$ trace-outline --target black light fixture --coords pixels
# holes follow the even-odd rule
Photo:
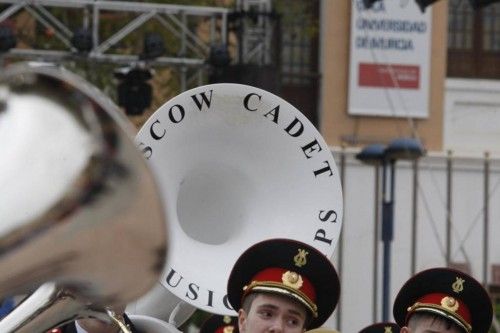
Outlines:
[[[366,164],[376,165],[381,163],[384,157],[384,154],[386,146],[382,144],[371,144],[362,149],[362,151],[356,155],[356,158]]]
[[[218,45],[212,45],[210,48],[210,52],[207,60],[207,64],[210,65],[209,76],[209,83],[215,83],[226,82],[226,76],[229,64],[231,63],[231,58],[228,50],[226,45],[220,44]]]
[[[475,9],[479,9],[486,6],[499,2],[499,0],[469,0],[470,5]]]
[[[364,7],[368,9],[372,7],[374,3],[379,2],[377,1],[382,1],[380,0],[363,0],[363,3]]]
[[[153,59],[161,56],[166,52],[165,46],[162,35],[155,32],[145,33],[143,45],[143,51],[140,57],[142,59]]]
[[[144,113],[145,109],[151,106],[152,98],[152,87],[147,81],[152,78],[152,74],[150,70],[146,68],[139,68],[135,67],[133,68],[128,67],[124,68],[121,68],[115,71],[115,77],[120,81],[117,88],[118,90],[118,105],[124,108],[127,115],[140,115]]]
[[[419,7],[423,14],[425,11],[426,7],[430,6],[430,5],[439,0],[415,0],[415,1]]]
[[[93,46],[93,40],[91,32],[86,28],[82,27],[75,30],[71,39],[71,43],[78,51],[82,53],[86,53],[92,50]]]
[[[208,58],[208,62],[211,66],[219,68],[224,67],[229,65],[231,61],[230,55],[226,45],[222,44],[218,44],[220,45],[212,45],[210,48],[210,53]]]
[[[15,47],[17,43],[17,40],[11,27],[10,27],[6,25],[1,25],[0,28],[0,52],[6,52]]]
[[[385,150],[385,158],[389,160],[414,160],[424,155],[424,149],[420,141],[413,138],[398,138],[391,141]]]

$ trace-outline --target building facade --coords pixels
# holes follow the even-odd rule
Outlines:
[[[441,0],[421,10],[414,1],[378,1],[369,9],[364,8],[363,1],[335,1],[323,0],[320,9],[320,99],[318,113],[318,125],[324,137],[332,148],[342,176],[345,212],[342,239],[336,251],[335,262],[341,272],[343,292],[339,308],[327,324],[341,331],[355,331],[371,323],[382,320],[382,270],[383,250],[380,232],[381,177],[380,169],[360,163],[355,157],[361,148],[374,143],[386,144],[396,138],[411,137],[419,139],[427,149],[427,155],[416,163],[396,162],[394,233],[392,245],[390,296],[392,302],[401,284],[417,271],[436,266],[450,266],[465,270],[484,283],[491,293],[497,317],[499,313],[498,279],[499,249],[494,240],[500,232],[495,205],[498,157],[500,152],[499,90],[498,56],[500,24],[498,3],[475,10],[468,1]],[[374,111],[356,109],[359,105],[373,107]],[[412,105],[421,106],[422,113],[413,112]],[[377,109],[379,105],[386,105],[388,111]],[[373,79],[373,68],[381,76]],[[494,330],[500,331],[495,319]],[[413,11],[409,16],[403,10]]]

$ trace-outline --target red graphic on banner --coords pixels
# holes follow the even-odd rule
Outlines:
[[[360,63],[359,66],[359,76],[358,78],[359,86],[363,87],[392,88],[415,89],[419,89],[420,77],[420,67],[413,65],[378,64]]]

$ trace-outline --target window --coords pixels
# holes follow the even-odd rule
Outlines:
[[[482,42],[484,51],[500,52],[500,5],[491,5],[483,9],[483,37]]]
[[[477,78],[500,79],[500,4],[491,4],[475,11],[471,6],[469,1],[463,0],[449,0],[449,6],[448,29],[448,67],[447,72],[449,77],[464,77]]]
[[[449,19],[449,28],[448,47],[449,49],[466,50],[472,50],[472,41],[474,17],[472,9],[468,1],[457,0],[450,0]]]
[[[281,57],[282,83],[293,85],[310,85],[314,75],[317,70],[316,56],[318,32],[318,1],[277,1],[276,6],[281,15]]]
[[[303,113],[313,124],[317,126],[318,88],[319,83],[318,62],[319,9],[321,0],[277,0],[273,2],[276,10],[280,15],[280,22],[279,43],[281,51],[279,61],[281,90],[280,95]]]

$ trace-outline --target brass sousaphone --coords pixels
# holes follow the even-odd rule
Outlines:
[[[132,129],[115,105],[99,91],[74,74],[55,66],[38,64],[15,66],[1,73],[0,82],[0,298],[12,295],[33,294],[0,322],[0,332],[44,332],[63,323],[92,313],[104,317],[105,306],[122,306],[144,294],[157,282],[164,265],[167,247],[166,214],[162,206],[153,176],[133,141]]]
[[[271,238],[290,238],[310,244],[331,258],[341,230],[343,202],[339,175],[330,149],[320,134],[302,113],[284,100],[266,91],[250,86],[235,84],[214,84],[199,87],[180,94],[159,108],[149,119],[136,136],[136,142],[152,169],[159,183],[165,209],[170,215],[170,250],[160,282],[166,289],[188,304],[211,313],[235,315],[226,297],[226,282],[231,268],[239,255],[254,243]]]

